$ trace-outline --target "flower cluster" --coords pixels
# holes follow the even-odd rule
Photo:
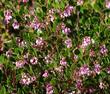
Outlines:
[[[60,13],[60,17],[63,18],[71,16],[72,11],[73,13],[74,7],[69,5],[67,6],[66,7],[64,11]]]
[[[60,61],[60,65],[65,66],[67,65],[66,59],[63,57]]]
[[[52,10],[49,10],[48,16],[50,21],[53,22],[55,20],[54,13],[57,11],[54,9],[50,9]]]
[[[31,27],[35,30],[40,29],[42,24],[41,25],[41,21],[40,23],[37,17],[35,17],[33,21],[32,23],[31,21],[30,27]]]
[[[17,43],[19,47],[23,47],[26,46],[26,40],[25,42],[22,38],[18,37],[16,39],[16,43]]]
[[[51,63],[52,59],[52,57],[49,53],[48,55],[44,57],[44,62],[46,62],[46,64],[47,64]]]
[[[110,9],[110,1],[106,0],[106,6],[105,4],[106,8]]]
[[[84,1],[82,0],[77,0],[77,5],[83,5]]]
[[[109,24],[110,20],[110,16],[109,12],[110,8],[110,0],[16,0],[1,0],[0,5],[0,77],[0,91],[4,94],[7,92],[9,94],[69,94],[98,94],[103,93],[110,94],[110,89],[109,91],[110,83],[109,85],[110,79],[109,80],[110,71],[110,62],[109,64],[110,59],[109,55],[110,37],[110,31],[109,33],[110,28]]]
[[[70,33],[71,33],[71,29],[67,27],[66,27],[64,23],[62,23],[61,26],[62,32],[67,35]]]
[[[100,64],[95,64],[94,66],[94,70],[96,74],[100,74],[101,70],[101,68]]]
[[[72,41],[69,37],[66,41],[65,39],[65,43],[67,47],[67,48],[71,48],[72,46]]]
[[[27,61],[25,60],[20,60],[15,62],[16,68],[23,68],[26,63],[27,65]]]
[[[14,29],[19,29],[19,24],[15,19],[12,25]]]
[[[95,63],[93,69],[91,69],[87,66],[89,65],[84,65],[79,68],[79,71],[77,71],[76,75],[79,77],[91,76],[93,76],[91,75],[95,73],[99,75],[101,72],[101,68],[100,64],[96,63],[96,65]]]
[[[110,73],[110,68],[109,66],[106,70],[109,75]]]
[[[53,94],[54,92],[53,87],[49,82],[46,86],[46,94]]]
[[[4,13],[5,19],[4,19],[6,24],[9,24],[11,19],[12,19],[12,14],[11,10],[6,10]]]
[[[12,49],[8,49],[10,50],[6,51],[6,55],[9,59],[10,56],[11,58],[13,53]]]
[[[90,57],[94,57],[95,55],[95,51],[92,49],[90,49],[89,55]]]
[[[107,54],[108,50],[105,45],[101,45],[103,46],[100,46],[100,53],[103,55]]]
[[[38,37],[40,38],[37,38],[35,43],[33,45],[34,48],[37,48],[42,49],[46,44],[45,39],[44,41],[42,37]]]
[[[76,87],[79,89],[81,89],[82,85],[82,80],[77,80],[76,83]]]
[[[20,84],[24,85],[28,85],[34,82],[35,80],[36,82],[36,77],[35,76],[31,76],[27,73],[23,73],[20,81]]]
[[[30,63],[33,65],[37,64],[38,62],[38,58],[36,57],[34,57],[30,59]]]
[[[91,38],[88,36],[86,36],[85,38],[84,36],[81,47],[84,48],[85,48],[89,45],[91,44]]]
[[[30,0],[22,0],[23,3],[26,3]]]
[[[91,72],[88,66],[87,65],[83,65],[81,68],[80,66],[79,73],[80,76],[87,75],[89,76]]]
[[[55,70],[56,71],[62,73],[64,71],[64,67],[62,66],[58,66],[60,67],[56,67]]]
[[[42,76],[45,78],[47,78],[49,75],[48,71],[46,69]]]

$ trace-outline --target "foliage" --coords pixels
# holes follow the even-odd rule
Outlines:
[[[110,59],[109,55],[110,47],[110,14],[109,16],[110,10],[110,1],[106,0],[47,0],[1,0],[0,5],[0,94],[110,94],[109,86],[110,88]]]

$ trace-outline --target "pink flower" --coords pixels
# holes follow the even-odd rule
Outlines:
[[[80,66],[79,73],[80,76],[87,75],[89,76],[91,72],[88,66],[87,65],[83,65],[81,68]]]
[[[18,37],[16,39],[16,44],[17,42],[18,46],[22,47],[26,46],[26,40],[25,42],[22,38]]]
[[[49,14],[54,14],[56,10],[54,9],[50,9],[49,12]]]
[[[66,25],[63,23],[61,23],[61,26],[62,30],[65,29]]]
[[[99,85],[100,90],[101,89],[104,89],[105,86],[103,82],[101,81]]]
[[[63,18],[71,16],[71,14],[74,8],[72,7],[74,6],[70,6],[68,5],[63,12],[60,13],[60,17]]]
[[[33,23],[32,21],[30,25],[34,30],[40,29],[42,25],[43,24],[39,22],[38,17],[35,16],[34,21],[33,19]]]
[[[106,8],[110,9],[110,1],[106,0],[106,6],[105,4]]]
[[[95,90],[93,87],[89,87],[88,90],[89,94],[93,94]]]
[[[72,33],[71,32],[70,28],[66,27],[61,31],[66,34]]]
[[[35,30],[39,29],[40,27],[40,23],[36,22],[32,22],[31,25],[31,27]]]
[[[23,68],[24,66],[27,62],[24,60],[20,60],[15,62],[17,68]]]
[[[26,3],[30,0],[22,0],[23,3]]]
[[[100,74],[101,70],[101,68],[100,64],[96,64],[95,63],[94,68],[95,73]]]
[[[65,66],[67,65],[67,63],[64,57],[60,60],[60,65]]]
[[[84,1],[82,0],[77,0],[77,5],[83,5]]]
[[[64,67],[62,66],[58,66],[60,67],[56,67],[55,70],[59,72],[63,72],[64,71]]]
[[[38,58],[36,57],[34,57],[30,59],[30,63],[33,65],[37,64],[38,62]]]
[[[28,85],[32,83],[36,80],[36,77],[34,76],[31,77],[28,73],[23,73],[21,78],[20,83],[23,85]]]
[[[101,45],[103,46],[100,46],[100,52],[102,55],[106,55],[108,51],[108,50],[105,45]]]
[[[43,45],[44,45],[44,42],[41,36],[40,38],[36,39],[36,45],[40,46]]]
[[[49,16],[50,21],[53,22],[55,18],[51,13]]]
[[[8,58],[12,56],[13,52],[12,49],[9,49],[6,53],[6,55]]]
[[[95,55],[95,51],[92,49],[90,49],[89,55],[90,57],[94,57]]]
[[[46,41],[42,39],[44,38],[40,37],[38,38],[37,38],[35,43],[33,45],[34,48],[42,49],[43,48],[46,46]]]
[[[71,48],[72,46],[72,41],[69,37],[66,41],[65,39],[65,43],[67,47],[67,48]]]
[[[23,72],[22,77],[20,81],[21,84],[25,85],[29,85],[31,82],[31,78],[27,75],[29,74],[24,73]]]
[[[42,76],[45,78],[47,78],[49,74],[47,70],[46,69]]]
[[[54,9],[50,9],[48,13],[49,19],[52,23],[53,22],[55,18],[54,15],[54,13],[57,11]]]
[[[78,55],[74,54],[73,58],[76,62],[78,59]]]
[[[46,94],[54,94],[53,87],[49,82],[46,86]]]
[[[70,28],[66,27],[64,23],[61,24],[62,32],[65,33],[67,36],[70,32],[71,34],[71,32]]]
[[[83,38],[82,45],[81,46],[82,48],[86,48],[88,46],[92,43],[91,38],[88,36],[87,36]]]
[[[44,60],[46,63],[47,64],[51,63],[52,57],[49,53],[47,56],[45,56]]]
[[[77,80],[76,83],[76,88],[81,89],[81,88],[83,84],[82,85],[82,80]]]
[[[106,70],[109,75],[110,73],[110,68],[109,66]]]
[[[34,76],[31,77],[31,82],[34,82],[36,79],[36,77]]]
[[[9,23],[12,18],[12,14],[10,10],[6,10],[4,13],[5,19],[6,24],[10,24]]]
[[[15,20],[13,24],[12,25],[14,29],[19,29],[19,23]]]
[[[29,53],[24,53],[23,57],[25,58],[23,59],[28,59],[29,55]]]

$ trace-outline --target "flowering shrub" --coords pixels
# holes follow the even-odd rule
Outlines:
[[[110,13],[110,0],[0,0],[0,94],[110,94],[110,56]]]

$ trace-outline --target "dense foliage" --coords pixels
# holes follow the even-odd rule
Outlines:
[[[110,94],[110,56],[110,1],[108,0],[0,0],[0,94]]]

